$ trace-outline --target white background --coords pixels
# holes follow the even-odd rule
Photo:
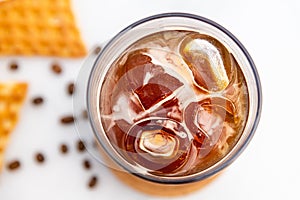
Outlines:
[[[89,49],[96,44],[105,41],[129,24],[144,17],[162,12],[177,11],[193,13],[212,19],[230,30],[247,48],[256,64],[260,76],[263,88],[263,110],[261,120],[255,135],[249,146],[239,158],[215,181],[207,187],[192,194],[176,199],[203,199],[207,200],[222,199],[234,200],[243,199],[299,199],[300,176],[299,151],[300,132],[298,128],[299,120],[299,100],[300,62],[300,3],[296,0],[287,0],[283,1],[275,0],[253,0],[248,2],[237,0],[218,1],[214,0],[127,0],[119,1],[73,0],[73,8],[86,45]],[[26,80],[30,85],[28,97],[21,114],[21,119],[12,136],[6,155],[6,162],[16,158],[22,161],[22,169],[12,173],[4,169],[0,175],[0,200],[48,200],[119,199],[127,200],[138,199],[164,199],[159,197],[148,196],[135,191],[121,183],[103,166],[93,163],[93,169],[89,172],[82,169],[82,159],[90,157],[87,153],[79,154],[74,147],[77,137],[73,126],[62,127],[59,123],[59,118],[63,115],[72,113],[72,99],[66,94],[65,89],[68,82],[74,80],[83,60],[70,60],[54,58],[38,58],[0,57],[0,80]],[[92,174],[97,174],[100,180],[99,185],[93,190],[87,189],[86,185],[89,178]],[[58,61],[64,68],[63,74],[59,76],[53,74],[50,69],[52,61]],[[46,156],[46,163],[42,165],[37,165],[32,158],[37,151],[42,151]],[[30,102],[31,97],[41,95],[45,97],[45,103],[39,107],[32,106]],[[70,146],[70,153],[64,156],[59,153],[58,148],[63,141]],[[17,60],[21,69],[13,73],[8,70],[8,65],[11,60]]]

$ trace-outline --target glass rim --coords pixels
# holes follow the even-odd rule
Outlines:
[[[190,183],[200,181],[212,176],[216,174],[221,171],[232,163],[244,150],[246,148],[253,137],[258,125],[260,119],[262,107],[262,92],[260,78],[253,60],[248,52],[241,42],[229,31],[225,28],[219,24],[211,20],[201,16],[189,13],[173,12],[168,13],[163,13],[150,16],[139,20],[131,24],[122,30],[109,40],[96,58],[91,71],[88,78],[87,94],[86,98],[89,121],[92,127],[93,133],[96,138],[98,143],[100,143],[103,149],[115,163],[126,171],[133,175],[146,180],[153,182],[167,184],[177,184]],[[93,118],[90,111],[92,106],[90,102],[91,94],[91,86],[93,79],[93,74],[98,66],[101,56],[111,44],[113,44],[115,40],[124,34],[133,29],[144,23],[165,18],[183,18],[197,20],[216,28],[230,38],[238,47],[247,60],[251,69],[256,84],[255,86],[257,94],[257,107],[255,111],[256,113],[253,124],[250,128],[249,133],[243,143],[229,159],[228,159],[220,165],[216,165],[220,162],[219,161],[208,168],[197,173],[185,176],[178,176],[174,177],[166,176],[161,177],[159,176],[155,178],[150,176],[134,172],[134,170],[130,169],[126,166],[125,166],[106,148],[98,134],[103,134],[98,132],[96,126],[95,121],[91,120]],[[239,143],[239,139],[235,145],[235,146]],[[231,150],[226,154],[228,154],[233,150]],[[247,119],[248,122],[249,115]],[[245,125],[246,127],[247,121]],[[207,171],[207,169],[211,169]]]

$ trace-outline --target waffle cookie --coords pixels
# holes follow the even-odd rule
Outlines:
[[[10,134],[13,130],[17,123],[18,119],[18,114],[20,110],[26,95],[27,91],[27,84],[25,83],[0,83],[0,171],[1,169],[3,164],[4,152],[7,145]]]
[[[45,56],[68,57],[74,58],[81,57],[86,55],[86,50],[75,22],[71,9],[70,0],[8,0],[2,1],[0,0],[0,55],[38,55]]]

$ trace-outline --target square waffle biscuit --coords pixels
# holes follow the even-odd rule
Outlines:
[[[26,95],[27,91],[27,84],[25,83],[0,83],[0,171],[1,169],[3,164],[4,152],[7,145],[8,141],[10,135],[17,123],[20,110]]]
[[[86,56],[86,49],[82,40],[74,19],[71,8],[70,0],[8,0],[2,1],[0,0],[0,55],[39,55],[46,56],[69,57],[73,58],[78,57]]]

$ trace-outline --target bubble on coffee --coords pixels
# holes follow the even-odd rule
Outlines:
[[[193,174],[212,166],[229,153],[239,139],[243,131],[248,114],[248,103],[249,99],[247,85],[243,74],[237,61],[230,51],[219,41],[213,37],[205,34],[188,31],[176,31],[172,30],[151,34],[137,41],[127,48],[113,63],[108,71],[100,92],[100,103],[99,110],[104,131],[112,145],[119,154],[131,164],[143,171],[160,176],[180,176]]]

